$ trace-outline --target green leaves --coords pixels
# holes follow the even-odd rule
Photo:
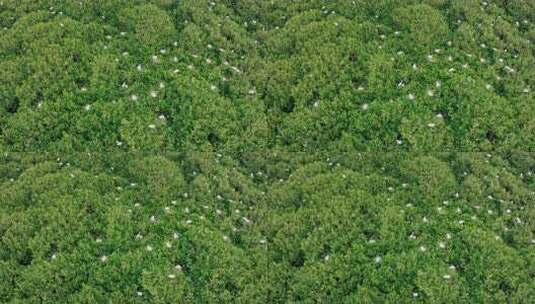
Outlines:
[[[446,295],[461,302],[471,298],[480,301],[516,301],[530,294],[529,249],[533,236],[529,216],[534,212],[530,202],[531,176],[516,177],[531,167],[532,159],[521,153],[491,156],[472,153],[446,153],[434,155],[394,154],[372,154],[324,155],[320,153],[298,156],[281,153],[249,154],[241,159],[204,153],[152,155],[101,153],[91,157],[84,153],[63,158],[52,155],[6,155],[0,164],[0,172],[12,172],[2,182],[0,214],[0,276],[7,278],[0,284],[3,300],[57,302],[67,298],[82,302],[110,298],[127,301],[178,302],[224,302],[307,301],[312,297],[326,301],[350,301],[359,296],[368,301],[442,301]]]
[[[132,31],[140,43],[145,46],[154,48],[158,46],[165,45],[171,42],[175,39],[177,34],[171,17],[163,10],[154,5],[141,5],[123,10],[119,16],[119,22],[120,26],[123,30]]]
[[[402,28],[400,29],[409,31],[412,39],[414,43],[428,47],[439,45],[447,40],[449,32],[448,25],[443,15],[437,10],[428,5],[423,4],[413,5],[397,8],[393,13],[394,22]]]
[[[152,194],[156,197],[169,200],[173,198],[173,196],[182,191],[184,186],[184,179],[180,170],[175,163],[172,162],[161,156],[155,156],[138,159],[129,166],[130,173],[135,181],[145,184],[148,189],[151,189]]]
[[[522,303],[533,297],[533,217],[535,123],[533,96],[535,74],[533,7],[530,1],[428,0],[290,1],[216,0],[118,0],[64,1],[2,0],[0,10],[0,302],[13,303],[324,303],[499,302]]]
[[[26,3],[17,6],[5,3],[7,20],[0,45],[4,51],[0,66],[4,72],[0,82],[2,141],[11,151],[31,151],[36,149],[87,150],[133,149],[151,151],[170,149],[217,150],[235,153],[277,147],[300,151],[311,149],[336,149],[341,143],[350,149],[377,151],[407,149],[424,151],[497,150],[513,146],[524,149],[530,146],[532,124],[530,102],[534,61],[529,42],[532,32],[527,12],[516,5],[494,4],[487,5],[474,1],[408,1],[404,5],[388,0],[328,5],[314,0],[303,7],[278,1],[262,4],[234,1],[214,5],[208,1],[137,1],[133,3],[114,1],[63,5],[62,8]],[[488,123],[498,116],[502,117],[497,125]],[[27,121],[35,121],[35,127],[27,126]],[[157,127],[146,133],[149,124]]]
[[[436,201],[444,200],[454,192],[457,185],[454,177],[447,164],[433,157],[427,156],[423,156],[404,162],[402,166],[404,174],[406,175],[407,180],[418,183],[418,189],[422,191],[426,197],[431,198]]]
[[[370,90],[379,98],[388,98],[390,93],[395,89],[396,83],[396,71],[393,63],[388,57],[383,54],[378,54],[369,59],[368,63],[368,68],[369,72],[368,77],[368,85]]]

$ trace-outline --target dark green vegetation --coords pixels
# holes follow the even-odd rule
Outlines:
[[[68,0],[0,0],[0,303],[530,303],[535,297],[535,85],[535,2],[527,0],[334,0],[210,0]]]
[[[396,0],[353,1],[215,1],[213,6],[209,1],[19,1],[3,0],[1,7],[0,60],[0,145],[1,149],[15,151],[74,151],[145,150],[214,150],[236,154],[279,147],[300,152],[343,147],[363,151],[405,150],[444,151],[482,151],[510,149],[532,150],[535,145],[534,80],[535,4],[531,1],[491,1],[482,6],[479,1],[465,0],[400,1]]]
[[[332,155],[275,152],[252,154],[239,161],[230,157],[196,153],[183,155],[169,154],[157,156],[127,153],[51,155],[9,154],[1,158],[0,227],[0,295],[3,303],[129,303],[144,302],[167,303],[284,303],[288,302],[351,303],[400,303],[415,302],[438,303],[528,303],[535,295],[535,276],[534,225],[535,155],[518,152],[502,155],[463,153],[424,155],[395,153]]]

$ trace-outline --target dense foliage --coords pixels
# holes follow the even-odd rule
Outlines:
[[[316,0],[300,1],[278,0],[0,0],[0,303],[529,303],[535,296],[535,94],[535,1],[525,0]]]

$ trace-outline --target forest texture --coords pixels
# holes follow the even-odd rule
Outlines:
[[[535,0],[336,0],[212,0],[0,0],[0,303],[532,303],[535,295]]]

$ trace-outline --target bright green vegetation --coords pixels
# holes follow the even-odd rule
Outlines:
[[[535,296],[535,24],[535,2],[527,0],[334,0],[212,0],[0,0],[0,303],[530,303]]]

